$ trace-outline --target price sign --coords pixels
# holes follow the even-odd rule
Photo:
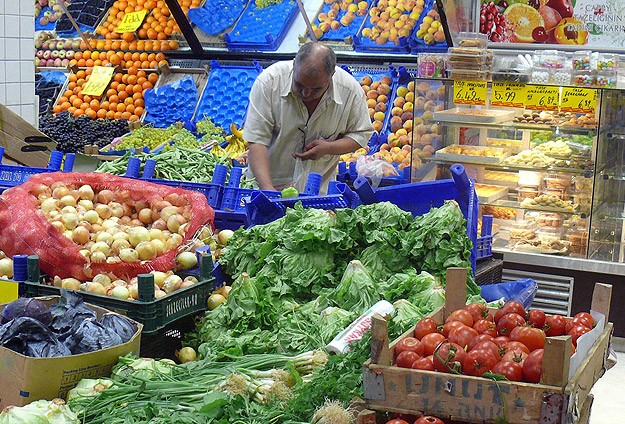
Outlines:
[[[82,90],[82,95],[98,96],[102,95],[104,91],[108,85],[112,77],[114,72],[114,68],[106,66],[95,66],[88,80],[84,86]]]
[[[6,303],[10,303],[18,298],[18,283],[13,281],[6,280],[0,279],[0,304]]]
[[[487,91],[487,82],[475,81],[454,81],[454,104],[477,105],[486,105]]]
[[[492,82],[492,89],[491,106],[509,107],[516,108],[524,108],[527,95],[526,92],[526,85],[522,83],[496,82]]]
[[[530,110],[549,111],[559,111],[560,95],[560,88],[555,86],[529,85],[527,87],[527,98],[525,103],[525,107]]]
[[[565,112],[586,113],[595,113],[597,96],[597,90],[588,88],[564,87],[562,91],[561,107],[561,111]]]
[[[119,25],[115,30],[116,33],[133,32],[137,30],[142,24],[147,12],[146,9],[135,12],[126,13],[122,19],[122,21]]]

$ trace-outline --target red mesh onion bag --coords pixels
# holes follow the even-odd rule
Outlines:
[[[208,224],[213,228],[214,212],[202,193],[101,173],[66,173],[56,172],[32,176],[23,184],[5,191],[0,197],[0,249],[10,256],[17,254],[39,255],[41,269],[50,276],[73,277],[85,282],[99,273],[113,273],[119,278],[129,278],[155,270],[166,272],[174,268],[177,249],[167,251],[150,261],[129,263],[91,263],[79,252],[80,247],[48,222],[43,212],[38,207],[39,201],[31,192],[42,184],[50,187],[54,182],[61,182],[69,186],[79,187],[86,184],[90,185],[96,193],[107,188],[115,193],[115,202],[133,204],[139,200],[151,204],[168,196],[191,205],[191,215],[183,239],[183,245],[203,226]]]

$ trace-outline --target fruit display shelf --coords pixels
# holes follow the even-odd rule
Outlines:
[[[444,34],[439,14],[434,5],[434,0],[428,0],[422,14],[414,28],[409,40],[410,50],[411,54],[415,54],[423,52],[446,52],[448,47]],[[433,27],[435,31],[430,32]]]
[[[35,31],[50,31],[54,30],[56,23],[49,20],[49,16],[51,16],[53,12],[52,8],[47,5],[40,9],[39,13],[35,15]]]
[[[426,0],[409,1],[405,0],[398,0],[393,7],[388,0],[377,0],[369,10],[368,15],[354,39],[354,49],[358,52],[365,52],[405,54],[410,53],[409,39],[417,22],[421,17],[426,6]],[[400,3],[402,7],[397,7]]]
[[[35,94],[39,99],[39,115],[44,115],[52,111],[52,107],[67,80],[67,73],[62,71],[52,70],[46,70],[48,71],[37,72],[35,75]]]
[[[251,65],[218,63],[218,61],[212,61],[209,69],[208,80],[202,93],[193,119],[194,123],[201,120],[206,116],[210,117],[213,123],[222,128],[229,134],[230,123],[234,123],[240,129],[243,125],[249,101],[249,93],[256,78],[263,69],[256,61]]]
[[[250,2],[231,31],[225,34],[226,44],[229,50],[244,50],[253,51],[257,50],[266,51],[276,51],[282,42],[292,24],[299,13],[297,5],[294,0],[285,0],[281,3],[272,5],[259,9],[254,1]]]
[[[204,69],[172,69],[167,66],[161,66],[159,70],[160,75],[153,89],[149,89],[144,92],[145,112],[141,119],[142,122],[152,124],[156,127],[166,127],[177,122],[191,122],[199,101],[199,94],[203,91],[208,79],[208,72]]]
[[[211,47],[226,48],[226,43],[224,35],[237,21],[245,9],[248,4],[248,0],[206,0],[202,7],[190,9],[188,15],[190,22],[204,33],[197,35],[203,45],[207,45]]]
[[[94,32],[99,23],[112,5],[114,0],[73,0],[71,4],[67,7],[68,11],[79,26],[82,32]],[[78,35],[78,33],[67,16],[64,13],[55,24],[55,31],[59,37],[73,37]]]
[[[348,0],[325,0],[321,5],[312,22],[316,37],[319,42],[332,46],[336,50],[353,50],[353,38],[357,33],[365,20],[370,7],[373,0],[355,2]],[[305,32],[300,38],[300,44],[303,44],[309,38]]]

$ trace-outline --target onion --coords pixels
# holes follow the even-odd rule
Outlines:
[[[64,232],[63,230],[63,235],[67,238],[71,240],[73,235],[73,234],[71,230],[65,230]]]
[[[89,230],[93,233],[97,233],[104,230],[101,224],[97,223],[91,225],[91,230]]]
[[[92,251],[90,258],[90,261],[96,263],[101,263],[106,262],[107,258],[106,254],[104,252],[98,251]]]
[[[87,249],[81,249],[79,252],[84,258],[89,259],[91,254],[91,251]]]
[[[166,195],[164,198],[164,200],[169,202],[173,205],[178,206],[183,206],[187,204],[188,203],[185,197],[177,193],[173,193]]]
[[[76,200],[73,196],[69,195],[65,195],[67,196],[63,196],[59,201],[60,206],[64,207],[65,206],[74,206],[77,204]]]
[[[54,198],[49,198],[45,200],[40,204],[40,208],[44,213],[48,213],[52,211],[57,209],[57,200]]]
[[[113,254],[118,255],[119,255],[122,249],[130,249],[131,247],[130,243],[127,240],[123,239],[115,239],[111,244],[111,250]]]
[[[108,205],[104,204],[98,204],[95,206],[95,210],[102,219],[107,219],[111,217],[111,210]]]
[[[165,236],[164,238],[163,232],[160,229],[152,228],[150,230],[149,228],[150,240],[152,241],[156,239],[160,240],[164,240]]]
[[[96,242],[90,249],[92,253],[97,252],[101,252],[105,254],[107,257],[110,253],[110,246],[105,242],[99,241],[101,242]]]
[[[124,299],[124,300],[128,299],[128,298],[130,294],[128,288],[122,285],[114,287],[111,293],[112,296],[118,299]]]
[[[119,218],[127,214],[124,213],[124,208],[120,203],[112,202],[109,205],[109,206],[111,210],[111,215]]]
[[[184,219],[181,215],[177,214],[169,217],[167,221],[167,229],[173,233],[178,233],[180,226],[184,223]]]
[[[106,291],[105,287],[98,283],[94,282],[88,282],[86,286],[86,291],[90,293],[101,295],[106,295]]]
[[[117,256],[109,256],[108,258],[107,256],[106,263],[109,264],[114,264],[121,263],[121,259]]]
[[[179,234],[172,234],[170,238],[165,242],[165,250],[167,251],[178,248],[182,243],[183,239]]]
[[[112,282],[112,286],[115,287],[120,286],[124,286],[124,288],[127,284],[124,280],[118,279],[117,279]]]
[[[101,232],[97,234],[95,242],[101,242],[106,243],[109,247],[113,241],[113,236],[111,233],[104,231],[106,232]]]
[[[180,235],[184,237],[184,236],[189,225],[188,221],[181,225],[180,226],[177,232]],[[184,219],[184,217],[181,218]]]
[[[197,235],[197,237],[205,243],[209,242],[213,234],[212,229],[208,226],[203,226],[200,230]]]
[[[4,276],[7,278],[13,278],[13,261],[9,258],[5,257],[1,259],[0,260],[0,276]]]
[[[139,200],[134,204],[134,208],[136,212],[138,212],[144,209],[150,209],[150,205],[148,202]]]
[[[37,184],[31,191],[32,194],[38,197],[39,196],[43,194],[50,198],[52,191],[47,185],[43,184]]]
[[[154,247],[156,251],[157,257],[165,252],[165,244],[162,240],[158,239],[155,239],[150,242]]]
[[[151,209],[145,208],[138,211],[138,218],[142,223],[147,224],[153,223],[152,222],[152,213]]]
[[[144,241],[139,243],[136,247],[137,255],[138,253],[139,260],[151,260],[156,258],[157,254],[156,250],[154,246],[150,241]]]
[[[95,198],[95,195],[93,190],[91,186],[87,185],[83,185],[78,189],[78,193],[79,193],[81,199],[83,199],[91,201]]]
[[[176,258],[176,262],[178,266],[182,269],[189,269],[193,268],[197,266],[198,262],[197,258],[195,254],[191,252],[183,252],[178,254]]]
[[[97,194],[96,198],[97,202],[107,205],[115,200],[115,196],[113,192],[110,190],[104,189],[106,190],[102,190]]]
[[[130,223],[131,219],[129,216],[124,216],[120,218],[119,223],[122,225],[128,225]]]
[[[74,206],[70,205],[66,205],[60,210],[61,214],[73,213],[77,214],[78,211],[77,210]]]
[[[53,221],[49,223],[53,226],[53,227],[62,232],[66,231],[65,230],[65,227],[63,223],[60,221]]]
[[[93,203],[91,200],[87,200],[83,199],[78,201],[78,205],[83,207],[86,211],[89,211],[93,209]]]
[[[58,199],[60,199],[70,194],[70,190],[64,185],[60,185],[52,190],[52,194],[53,198]]]
[[[140,243],[144,241],[150,241],[150,234],[148,229],[144,227],[133,227],[128,230],[129,237],[129,241],[132,246],[136,246]]]
[[[192,347],[182,347],[177,353],[177,356],[180,362],[183,363],[194,361],[197,359],[197,355],[195,351]]]
[[[169,275],[171,276],[167,277],[163,283],[162,289],[168,294],[173,292],[174,291],[179,289],[181,284],[182,284],[182,278],[177,275]]]
[[[136,284],[130,284],[128,285],[129,297],[130,297],[135,300],[139,299],[138,298],[138,285]]]
[[[57,210],[52,210],[54,211],[49,212],[48,217],[50,220],[59,219],[59,221],[62,214]]]
[[[183,281],[183,282],[190,281],[194,283],[197,283],[199,280],[194,276],[190,275],[186,277],[185,277]]]
[[[225,229],[218,232],[217,236],[217,240],[219,244],[223,245],[227,245],[234,233],[232,230]]]
[[[79,219],[77,214],[71,213],[66,213],[68,214],[63,214],[61,217],[61,221],[62,221],[66,229],[71,230],[73,230],[78,225]]]
[[[105,219],[102,223],[102,227],[106,230],[109,230],[107,229],[112,228],[118,226],[117,222],[112,219]]]
[[[111,285],[111,279],[108,275],[104,274],[98,274],[91,280],[95,283],[102,285],[104,287]]]
[[[115,225],[106,229],[106,232],[112,235],[114,235],[120,233],[125,233],[123,230],[121,225],[117,224],[115,224]]]
[[[226,298],[222,295],[217,293],[214,293],[209,296],[207,303],[207,306],[208,310],[213,310],[220,305],[226,302]]]
[[[170,217],[179,213],[179,208],[175,206],[170,206],[165,208],[161,211],[161,215],[160,217],[167,222]]]
[[[155,299],[158,299],[163,297],[167,295],[168,294],[161,290],[156,290],[154,294]]]
[[[88,210],[83,214],[82,219],[92,224],[93,224],[97,223],[100,218],[100,217],[97,211],[93,210]]]
[[[80,226],[78,226],[73,230],[72,235],[72,240],[76,243],[81,245],[87,243],[90,239],[90,234],[86,227]]]
[[[160,214],[164,208],[173,206],[172,205],[172,204],[166,201],[162,200],[161,200],[153,203],[151,209],[156,212]]]
[[[161,218],[157,219],[152,223],[152,224],[151,228],[154,229],[163,230],[167,229],[167,224],[165,220]]]
[[[65,289],[74,290],[79,290],[80,288],[81,282],[78,280],[74,278],[66,278],[61,280],[61,287]]]
[[[129,238],[129,237],[128,233],[122,230],[113,234],[113,240],[120,240],[118,239],[128,240]]]
[[[159,289],[162,288],[163,284],[165,280],[168,276],[168,274],[160,271],[153,271],[151,272],[154,276],[154,282],[158,287]]]
[[[131,262],[136,262],[139,260],[137,251],[134,249],[129,248],[125,248],[120,250],[119,255],[120,259],[124,262],[133,263]]]
[[[195,284],[195,282],[190,280],[188,280],[184,279],[180,287],[181,289],[189,287]]]

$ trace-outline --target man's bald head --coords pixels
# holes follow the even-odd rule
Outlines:
[[[305,68],[307,72],[317,71],[324,71],[329,76],[333,76],[336,64],[336,56],[333,50],[329,47],[323,44],[316,42],[308,42],[301,46],[294,60],[294,67],[298,69]]]

